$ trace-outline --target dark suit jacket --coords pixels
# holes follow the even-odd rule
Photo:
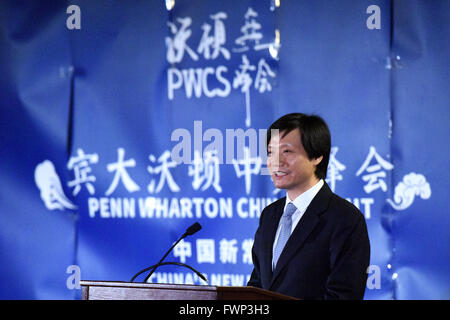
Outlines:
[[[302,299],[362,299],[364,295],[370,256],[370,245],[365,220],[361,212],[349,202],[335,195],[325,183],[308,207],[290,237],[279,259],[275,269],[272,273],[272,254],[273,244],[277,228],[284,209],[286,198],[280,199],[266,207],[261,214],[259,226],[256,232],[252,252],[254,268],[249,281],[247,285],[266,289]]]

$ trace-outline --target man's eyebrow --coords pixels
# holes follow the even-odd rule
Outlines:
[[[277,144],[277,146],[282,147],[292,147],[294,146],[290,143],[285,142],[283,143]],[[268,150],[269,149],[273,147],[270,143],[268,146]]]

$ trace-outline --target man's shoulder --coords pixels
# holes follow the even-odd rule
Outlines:
[[[283,210],[286,199],[286,197],[283,197],[267,205],[262,211],[261,216],[262,216],[266,213],[273,213],[278,211],[279,210]]]
[[[271,203],[264,208],[264,210],[270,210],[268,211],[275,210],[281,206],[281,207],[284,206],[286,199],[286,197],[283,197]]]
[[[330,211],[333,212],[333,216],[339,219],[351,220],[355,222],[361,219],[365,219],[363,213],[353,204],[349,201],[345,199],[334,193],[332,193],[330,204]]]

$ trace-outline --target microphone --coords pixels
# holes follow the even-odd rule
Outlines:
[[[162,263],[163,261],[167,256],[179,242],[188,236],[192,235],[199,231],[202,227],[201,226],[198,222],[196,222],[186,229],[185,233],[174,243],[161,259],[158,263],[150,267],[144,269],[140,271],[131,278],[130,282],[133,282],[136,277],[145,272],[149,270],[151,270],[144,280],[144,282],[148,282],[147,281],[154,272],[159,266],[171,264],[176,265],[187,267],[195,272],[201,278],[205,281],[208,282],[206,278],[199,272],[193,268],[189,266],[182,263],[172,262],[166,263]]]
[[[195,223],[189,227],[187,229],[184,235],[182,236],[189,236],[194,234],[200,230],[201,230],[202,226],[197,222]]]

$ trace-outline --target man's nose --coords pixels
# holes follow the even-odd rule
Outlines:
[[[274,152],[273,154],[272,152],[272,160],[271,158],[272,167],[277,168],[283,167],[285,164],[285,158],[282,153],[278,152]]]

